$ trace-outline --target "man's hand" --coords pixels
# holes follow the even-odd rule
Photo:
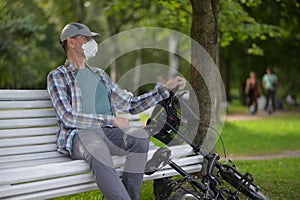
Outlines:
[[[177,86],[179,86],[179,90],[183,90],[186,85],[186,80],[183,78],[179,76],[176,76],[175,78],[168,81],[165,85],[169,90],[171,90],[175,88]]]
[[[114,119],[114,123],[113,125],[114,127],[123,128],[129,128],[129,122],[127,118],[119,117],[115,117]]]

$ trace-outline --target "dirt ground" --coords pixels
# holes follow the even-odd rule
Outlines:
[[[236,114],[226,115],[226,120],[230,121],[241,120],[261,119],[265,119],[266,118],[279,116],[286,115],[297,112],[300,112],[300,110],[290,111],[285,111],[283,110],[277,111],[270,115],[265,111],[261,110],[260,110],[255,114],[254,115],[248,114]]]

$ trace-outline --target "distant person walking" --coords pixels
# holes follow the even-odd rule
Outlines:
[[[246,80],[246,84],[245,87],[244,92],[246,96],[249,109],[249,113],[252,114],[256,114],[258,107],[257,101],[259,93],[258,85],[258,81],[257,81],[255,72],[251,71],[250,74],[249,78]]]
[[[267,108],[270,102],[271,99],[272,103],[273,113],[275,110],[275,97],[276,91],[278,84],[278,79],[277,75],[273,73],[272,69],[268,67],[266,70],[266,74],[263,76],[262,83],[263,87],[265,91],[266,101],[265,110],[267,110]]]

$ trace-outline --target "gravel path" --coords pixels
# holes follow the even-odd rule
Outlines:
[[[289,114],[294,111],[278,111],[270,115],[267,112],[263,111],[258,111],[255,115],[247,114],[238,114],[226,115],[226,120],[231,121],[246,120],[261,119],[273,117],[280,116],[284,115]]]
[[[257,156],[244,156],[246,157],[238,156],[233,156],[227,155],[228,159],[235,160],[265,160],[274,159],[285,158],[289,158],[300,157],[300,150],[296,150],[292,151],[284,151],[278,154],[263,155]]]

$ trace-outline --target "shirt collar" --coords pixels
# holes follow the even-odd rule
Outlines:
[[[77,73],[79,69],[75,66],[75,65],[71,63],[67,60],[66,61],[64,65],[67,69],[69,71],[72,73],[78,74]]]
[[[71,63],[67,60],[66,59],[65,66],[66,67],[68,71],[76,73],[80,70],[75,66],[75,65]],[[85,63],[86,68],[90,69],[93,73],[96,73],[96,70],[89,66],[88,63]]]
[[[79,69],[80,68],[78,68],[73,64],[71,63],[67,60],[66,59],[65,66],[67,69],[67,70],[76,75],[78,73]],[[85,64],[86,68],[88,68],[90,70],[94,73],[96,73],[96,70],[92,68],[86,63]]]

